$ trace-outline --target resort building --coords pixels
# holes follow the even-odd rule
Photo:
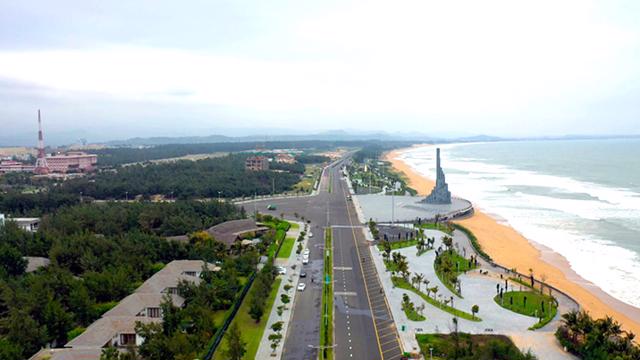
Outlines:
[[[99,360],[103,348],[114,347],[124,351],[128,346],[140,346],[145,339],[134,330],[137,322],[145,324],[162,322],[162,313],[161,304],[166,299],[170,299],[174,306],[182,307],[185,300],[178,294],[177,287],[180,282],[185,280],[194,283],[198,283],[205,264],[209,270],[219,272],[220,268],[212,264],[197,260],[177,260],[169,263],[161,270],[152,276],[130,295],[125,298],[88,327],[84,332],[68,342],[63,348],[51,349],[43,349],[32,357],[31,360],[65,360],[70,359]]]
[[[251,156],[246,159],[245,164],[245,169],[251,171],[264,171],[269,170],[269,160],[267,157],[263,156]]]

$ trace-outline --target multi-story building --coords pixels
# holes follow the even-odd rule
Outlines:
[[[0,162],[0,173],[19,172],[34,172],[35,166],[15,161],[9,160],[5,160]]]
[[[246,170],[255,171],[264,171],[269,170],[269,160],[267,157],[263,156],[252,156],[247,158],[245,164],[245,168]]]
[[[53,172],[63,173],[72,172],[87,172],[92,171],[97,163],[97,155],[93,154],[89,154],[82,152],[69,152],[64,154],[49,156],[46,159],[50,171]]]

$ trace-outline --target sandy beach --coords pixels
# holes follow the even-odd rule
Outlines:
[[[527,273],[528,269],[532,269],[536,277],[546,276],[547,282],[570,295],[586,310],[594,317],[602,317],[609,315],[622,324],[625,330],[632,331],[636,334],[640,333],[640,309],[635,308],[612,297],[591,283],[582,278],[573,271],[564,257],[540,246],[535,246],[523,236],[511,227],[502,224],[476,208],[475,213],[471,218],[458,221],[462,225],[470,229],[477,237],[482,247],[492,258],[496,262],[509,268],[516,268],[519,272]],[[417,190],[420,195],[425,195],[434,187],[434,182],[415,171],[398,157],[403,149],[390,152],[385,155],[386,160],[391,162],[397,171],[404,173],[411,187]]]

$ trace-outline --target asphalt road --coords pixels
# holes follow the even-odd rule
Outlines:
[[[363,226],[358,220],[353,204],[347,200],[348,191],[345,180],[341,178],[340,163],[329,167],[323,172],[318,195],[296,198],[262,200],[244,204],[247,211],[252,211],[254,207],[261,212],[266,212],[267,205],[271,204],[277,207],[273,215],[294,219],[296,214],[310,221],[310,228],[313,235],[307,243],[310,250],[310,263],[304,267],[308,274],[306,290],[297,296],[293,308],[293,315],[284,344],[283,359],[317,359],[319,340],[322,271],[323,267],[324,228],[330,227],[333,234],[334,284],[334,339],[336,359],[400,359],[401,351],[396,330],[374,266],[370,258],[369,246],[359,227]]]

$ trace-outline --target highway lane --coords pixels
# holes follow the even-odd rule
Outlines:
[[[283,359],[317,359],[319,340],[320,313],[324,239],[323,231],[328,225],[333,233],[334,285],[334,338],[336,359],[399,359],[401,352],[400,345],[397,339],[397,332],[373,265],[367,243],[361,230],[362,225],[358,220],[352,202],[347,200],[347,188],[345,180],[340,176],[340,164],[328,168],[323,172],[318,195],[310,197],[264,200],[255,202],[256,209],[265,213],[266,206],[272,204],[278,208],[272,214],[279,216],[282,212],[286,218],[293,219],[295,213],[310,221],[312,236],[307,243],[311,251],[310,263],[304,267],[309,275],[307,279],[307,289],[297,297],[293,305],[293,316],[285,339]],[[248,211],[252,210],[253,204],[243,204]]]

